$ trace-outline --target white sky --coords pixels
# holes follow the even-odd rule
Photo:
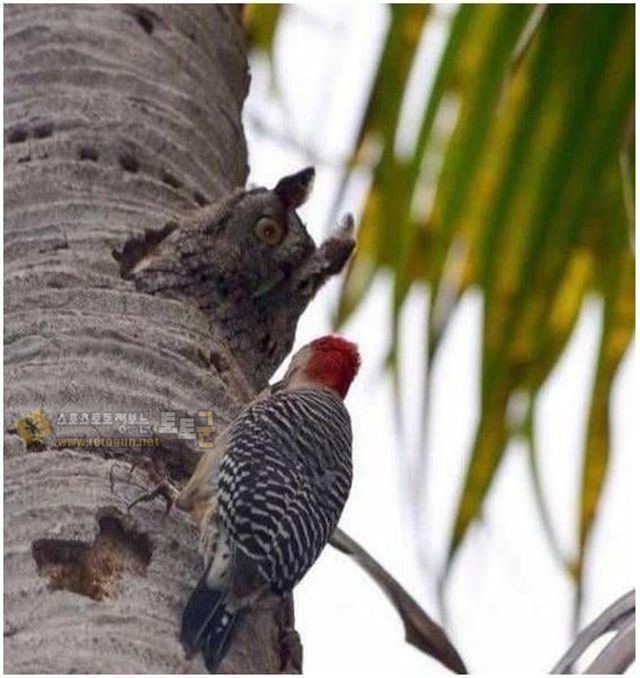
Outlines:
[[[403,450],[395,431],[390,383],[381,370],[388,342],[389,284],[383,278],[374,285],[363,307],[343,332],[360,345],[364,366],[347,400],[354,426],[354,486],[340,525],[377,557],[432,615],[436,615],[435,580],[444,552],[476,417],[481,299],[469,295],[458,310],[435,367],[435,386],[430,421],[427,514],[421,526],[414,525],[401,464]],[[245,115],[253,183],[272,186],[282,176],[314,163],[317,171],[314,194],[301,213],[316,241],[327,235],[327,209],[332,205],[339,176],[338,165],[358,125],[386,25],[386,9],[384,5],[335,3],[289,7],[276,43],[277,75],[285,106],[275,104],[263,65],[254,63],[252,87]],[[472,672],[546,673],[569,645],[572,587],[549,553],[533,502],[523,447],[513,443],[490,494],[483,524],[474,528],[457,561],[449,589],[449,633]],[[343,556],[329,547],[296,590],[296,615],[304,646],[306,675],[421,675],[446,671],[435,662],[405,643],[399,618],[372,582]],[[598,336],[599,303],[593,299],[586,304],[573,339],[541,396],[537,426],[544,483],[562,545],[572,552],[575,528],[576,491],[584,420]],[[632,414],[637,363],[635,349],[627,357],[614,389],[613,459],[592,544],[584,619],[589,620],[635,584],[636,542],[631,517],[637,467],[633,452],[638,442]],[[404,311],[403,361],[407,424],[417,421],[420,393],[421,358],[413,348],[421,345],[420,324],[425,302],[424,293],[413,292]],[[330,319],[337,295],[337,280],[323,289],[299,324],[296,347],[330,330]],[[415,82],[424,86],[443,40],[443,29],[435,29],[420,53],[421,69]],[[410,144],[411,128],[422,111],[404,113],[405,129],[397,144]],[[352,185],[344,208],[358,213],[363,186]],[[421,535],[424,555],[419,565],[415,535]],[[252,123],[257,117],[271,133],[259,132]],[[411,426],[407,433],[408,447],[418,434]],[[448,8],[437,8],[445,21]]]

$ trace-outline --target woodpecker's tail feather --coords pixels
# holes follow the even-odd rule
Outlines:
[[[224,591],[211,588],[206,584],[206,571],[192,593],[183,612],[181,628],[180,640],[187,654],[191,656],[198,652],[203,646],[207,628],[219,607],[224,606]]]
[[[211,588],[206,585],[206,572],[196,586],[187,604],[183,613],[180,640],[188,656],[192,656],[201,650],[209,673],[215,673],[219,664],[226,654],[242,616],[241,611],[230,611],[225,604],[225,591]]]
[[[202,650],[205,663],[207,670],[211,673],[216,673],[220,663],[226,655],[235,635],[243,616],[243,611],[232,612],[222,609],[216,617],[215,622],[210,625],[205,644]]]

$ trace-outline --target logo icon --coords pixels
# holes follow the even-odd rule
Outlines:
[[[40,407],[15,421],[15,429],[27,447],[35,443],[43,442],[45,437],[52,434],[50,425],[42,409]]]

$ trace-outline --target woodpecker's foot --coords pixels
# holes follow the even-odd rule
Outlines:
[[[137,498],[127,504],[127,512],[129,513],[137,504],[150,501],[160,496],[165,500],[166,506],[165,514],[169,513],[179,492],[166,478],[156,485],[152,490],[148,491],[146,485],[134,479],[134,472],[138,466],[135,463],[127,464],[127,468],[123,476],[116,472],[117,468],[121,468],[124,464],[113,464],[109,471],[109,477],[111,492],[118,495],[125,503],[126,501],[115,489],[116,482],[119,482],[136,487],[142,492]]]
[[[140,503],[146,503],[158,497],[162,497],[165,501],[166,506],[165,511],[165,516],[169,513],[180,491],[172,485],[168,480],[164,479],[159,483],[150,491],[138,497],[127,505],[127,511],[130,512],[134,506]]]

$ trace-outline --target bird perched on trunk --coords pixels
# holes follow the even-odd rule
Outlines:
[[[203,457],[175,504],[191,513],[200,526],[200,543],[206,570],[185,607],[180,638],[189,655],[202,651],[208,670],[214,673],[227,651],[244,613],[268,594],[285,595],[303,578],[333,534],[350,491],[352,474],[351,451],[352,436],[349,416],[343,401],[360,365],[357,347],[339,336],[324,336],[305,346],[294,356],[284,378],[251,402],[218,438],[213,449]]]

